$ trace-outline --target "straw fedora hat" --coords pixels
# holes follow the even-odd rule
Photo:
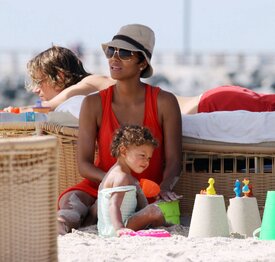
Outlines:
[[[149,27],[139,24],[130,24],[124,26],[120,28],[119,32],[113,37],[112,41],[102,44],[104,52],[108,46],[124,49],[137,52],[141,52],[144,56],[148,64],[147,68],[142,73],[141,77],[146,78],[150,77],[153,73],[153,69],[151,65],[151,59],[155,43],[155,36],[153,31]]]

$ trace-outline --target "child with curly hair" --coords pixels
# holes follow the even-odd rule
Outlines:
[[[106,175],[99,186],[98,201],[98,230],[100,235],[105,236],[118,236],[142,229],[148,226],[157,227],[165,224],[165,219],[159,207],[155,204],[148,204],[147,200],[141,188],[137,179],[131,175],[131,172],[142,173],[149,165],[154,149],[158,144],[148,128],[136,125],[125,125],[115,131],[111,147],[111,153],[117,160]]]

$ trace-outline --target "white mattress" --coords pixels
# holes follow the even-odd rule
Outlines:
[[[240,110],[241,111],[223,111],[208,113],[202,113],[191,115],[182,115],[182,124],[183,136],[206,140],[233,143],[247,144],[275,141],[275,112],[252,112]]]
[[[66,112],[72,114],[75,118],[79,119],[80,109],[81,109],[81,105],[85,97],[84,95],[76,95],[78,96],[74,96],[68,99],[64,102],[60,104],[60,105],[56,107],[55,112]]]

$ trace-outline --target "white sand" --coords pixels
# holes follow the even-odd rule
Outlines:
[[[275,261],[275,241],[265,241],[248,238],[243,239],[235,237],[225,238],[220,237],[208,238],[188,238],[188,227],[184,227],[179,225],[176,225],[166,229],[172,234],[172,237],[165,238],[143,237],[102,238],[98,236],[95,226],[84,228],[80,230],[74,230],[73,233],[58,237],[58,252],[59,262],[67,262],[110,261],[159,261],[205,261],[210,262],[215,261],[234,261],[238,262],[257,261]]]

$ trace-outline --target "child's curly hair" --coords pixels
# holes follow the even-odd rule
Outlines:
[[[111,147],[111,155],[114,157],[118,157],[120,154],[120,147],[123,146],[128,147],[126,146],[133,145],[140,146],[145,144],[148,145],[153,145],[151,146],[155,147],[159,146],[157,141],[153,136],[148,128],[137,125],[125,125],[115,131],[112,142]]]

